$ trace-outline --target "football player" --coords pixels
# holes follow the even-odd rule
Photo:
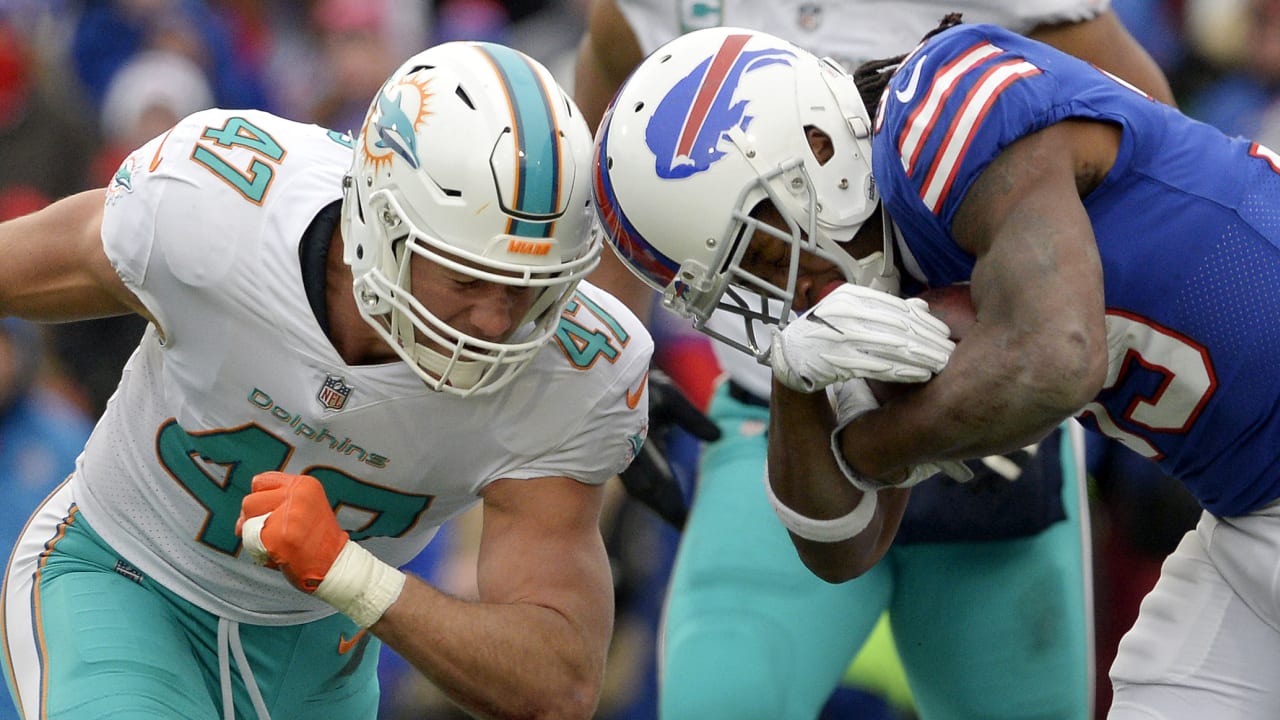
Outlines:
[[[869,140],[876,193],[893,224],[878,223],[874,201],[846,249],[857,258],[891,251],[906,274],[934,286],[968,282],[976,321],[932,380],[881,405],[870,392],[839,389],[835,413],[821,393],[797,392],[775,341],[769,489],[805,563],[823,578],[836,582],[860,574],[882,557],[901,514],[900,494],[932,465],[1022,447],[1071,417],[1147,457],[1183,482],[1204,508],[1200,522],[1171,555],[1110,670],[1115,694],[1109,718],[1270,718],[1280,712],[1280,692],[1269,679],[1280,654],[1280,610],[1274,591],[1280,533],[1279,386],[1273,359],[1280,350],[1280,307],[1271,301],[1280,274],[1280,229],[1272,219],[1280,200],[1280,157],[1265,147],[1192,120],[1116,76],[1051,47],[991,25],[967,25],[950,18],[908,54],[862,66],[852,77],[771,35],[732,30],[700,32],[668,45],[632,77],[675,77],[713,56],[785,58],[758,69],[792,88],[827,87],[831,105],[852,108],[851,120],[876,107],[874,126],[818,126],[808,137],[823,177],[844,177],[850,188],[865,188],[865,158],[841,150],[854,140]],[[784,259],[824,240],[820,208],[844,196],[817,183],[802,167],[798,182],[773,186],[810,202],[801,246],[760,233],[722,246],[726,263],[711,270],[782,287],[828,323],[831,340],[821,354],[866,353],[856,340],[867,328],[854,314],[804,291],[802,277],[815,277]],[[758,129],[790,111],[775,92],[754,102],[744,93],[735,98],[750,119],[715,145],[726,157],[749,157]],[[638,110],[624,87],[613,116]],[[804,322],[792,322],[779,336],[810,337]]]
[[[597,263],[600,246],[589,234],[590,133],[575,106],[542,65],[503,45],[458,42],[436,46],[410,58],[386,80],[355,136],[250,110],[209,110],[194,114],[128,156],[107,189],[82,193],[0,227],[0,314],[52,321],[134,312],[151,322],[71,479],[33,515],[8,566],[3,599],[4,656],[14,697],[26,717],[375,718],[378,648],[385,641],[475,717],[591,717],[598,701],[612,625],[613,586],[599,527],[603,482],[626,466],[645,437],[651,338],[622,304],[581,280]],[[396,569],[423,549],[441,525],[478,503],[484,507],[476,602],[453,598]]]
[[[727,439],[706,446],[692,516],[682,536],[664,615],[660,692],[663,718],[701,717],[727,707],[735,718],[814,717],[886,609],[911,683],[914,706],[926,718],[1089,717],[1093,695],[1091,566],[1082,449],[1074,422],[1024,450],[968,464],[979,480],[963,485],[940,478],[914,490],[889,557],[856,581],[832,586],[817,579],[800,562],[763,489],[771,372],[756,360],[769,350],[770,332],[714,305],[699,306],[695,281],[680,300],[700,328],[722,341],[712,344],[728,378],[709,409]],[[709,265],[718,249],[707,242],[726,233],[745,194],[764,199],[758,171],[811,158],[804,127],[844,124],[839,108],[801,109],[792,115],[758,112],[753,101],[796,96],[796,86],[770,84],[767,57],[722,84],[724,106],[715,103],[706,85],[672,90],[692,68],[676,57],[677,70],[633,79],[600,134],[602,159],[614,163],[597,186],[608,229],[610,207],[677,263],[696,258]],[[951,8],[1039,37],[1086,57],[1172,100],[1163,75],[1105,4],[1052,0],[1044,2],[915,2],[775,3],[740,0],[709,4],[596,0],[577,66],[575,95],[589,119],[598,118],[627,73],[648,53],[682,32],[723,23],[769,30],[848,67],[910,47]],[[850,238],[875,198],[867,167],[851,178],[845,165],[809,163],[805,169],[827,183],[819,222],[840,239]],[[644,315],[654,293],[669,286],[668,268],[633,245],[606,255],[594,277]],[[717,157],[727,134],[749,121],[755,157]],[[829,244],[830,257],[874,286],[895,291],[896,278],[858,271],[844,250]],[[786,313],[785,304],[751,298],[748,312]],[[869,135],[839,149],[869,157]],[[1020,610],[1029,594],[1042,598],[1036,614]],[[687,112],[704,96],[709,99],[705,116]],[[906,276],[902,290],[913,294],[921,284]],[[944,591],[952,602],[940,609],[933,598]],[[748,101],[742,118],[730,115],[740,100]],[[805,88],[820,100],[828,97],[821,86]]]

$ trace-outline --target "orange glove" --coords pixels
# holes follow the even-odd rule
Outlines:
[[[242,510],[236,525],[236,533],[241,535],[246,520],[265,515],[258,542],[265,551],[265,558],[259,558],[254,542],[246,542],[246,546],[260,563],[282,571],[291,584],[303,592],[312,593],[317,589],[349,540],[349,534],[341,529],[322,486],[314,477],[273,471],[256,475],[252,483],[252,492],[243,499]]]
[[[293,586],[329,604],[362,627],[372,626],[399,597],[406,580],[404,573],[382,561],[355,542],[340,527],[320,482],[311,476],[269,472],[254,477],[250,494],[244,498],[235,531],[242,536],[244,547],[257,563],[281,570]]]

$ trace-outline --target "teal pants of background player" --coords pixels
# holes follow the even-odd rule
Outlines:
[[[1086,617],[1087,582],[1077,485],[1063,481],[1068,518],[1035,536],[1005,541],[895,545],[877,566],[860,578],[836,586],[820,581],[805,568],[763,494],[767,409],[735,401],[721,386],[709,409],[724,435],[704,450],[693,509],[678,549],[664,614],[660,663],[660,717],[664,720],[731,718],[738,720],[808,720],[815,718],[882,614],[886,610],[919,716],[925,720],[1086,720],[1091,707],[1091,618]],[[1074,456],[1064,448],[1064,464]],[[1078,477],[1072,467],[1065,478]]]
[[[116,570],[120,559],[79,516],[65,526],[65,534],[56,541],[40,575],[40,619],[48,655],[44,658],[50,701],[43,716],[53,720],[87,720],[145,718],[181,718],[185,720],[221,720],[224,716],[221,686],[218,618],[181,599],[147,578]],[[337,614],[311,623],[288,626],[237,625],[236,631],[256,684],[273,720],[376,719],[379,695],[376,666],[381,643],[366,632],[356,644],[339,653],[341,639],[353,639],[360,629],[344,616]],[[222,652],[228,665],[236,718],[258,718],[232,652],[224,645]]]

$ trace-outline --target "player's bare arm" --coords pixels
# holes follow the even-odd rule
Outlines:
[[[771,398],[768,461],[769,481],[775,494],[782,503],[801,515],[820,520],[828,520],[847,515],[863,500],[863,493],[848,481],[835,462],[829,439],[836,422],[826,393],[799,393],[774,380]],[[865,573],[883,557],[896,535],[911,489],[885,489],[877,493],[875,514],[865,529],[848,539],[837,542],[815,542],[792,534],[792,540],[803,562],[816,575],[829,582],[843,582]]]
[[[1103,124],[1067,121],[1017,140],[985,169],[961,205],[951,228],[959,244],[977,258],[970,289],[977,320],[935,380],[857,419],[841,437],[847,459],[862,474],[885,481],[915,463],[942,459],[967,458],[1009,452],[1039,439],[1065,418],[1074,415],[1100,390],[1107,369],[1102,278],[1092,227],[1079,197],[1103,179],[1118,142],[1116,129]]]
[[[614,0],[593,0],[590,6],[587,31],[579,45],[574,78],[574,98],[590,128],[596,130],[609,103],[630,72],[644,58],[637,38]],[[604,252],[598,267],[591,276],[591,281],[620,299],[647,325],[650,318],[653,291],[627,269],[612,252]]]
[[[479,717],[591,718],[603,679],[604,664],[612,626],[613,590],[607,556],[598,527],[604,489],[561,477],[532,480],[498,480],[484,489],[483,529],[479,551],[478,579],[479,601],[472,602],[450,597],[411,576],[400,597],[370,629],[443,689],[457,703]]]
[[[64,198],[39,211],[0,224],[0,255],[6,259],[0,266],[0,316],[14,315],[37,321],[56,322],[117,315],[134,312],[147,316],[145,309],[119,278],[110,264],[103,249],[101,236],[104,190],[95,189]]]
[[[592,131],[598,126],[611,99],[633,68],[642,60],[644,55],[630,25],[614,0],[592,0],[589,9],[587,31],[579,44],[574,77],[574,99]]]

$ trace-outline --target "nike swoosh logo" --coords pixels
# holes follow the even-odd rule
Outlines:
[[[635,409],[638,405],[642,396],[647,383],[648,375],[648,371],[646,371],[638,387],[633,394],[629,389],[626,394],[626,404],[629,409]]]
[[[345,633],[340,634],[338,645],[338,652],[341,656],[346,654],[357,645],[366,633],[368,629],[362,629],[349,640],[345,638]]]
[[[172,130],[171,128],[165,135],[158,147],[149,165],[149,171],[154,172],[157,168],[163,159],[161,152],[168,137]]]
[[[899,90],[895,90],[894,94],[898,101],[905,104],[911,100],[914,96],[918,86],[921,69],[928,55],[922,55],[914,66],[906,88]]]

